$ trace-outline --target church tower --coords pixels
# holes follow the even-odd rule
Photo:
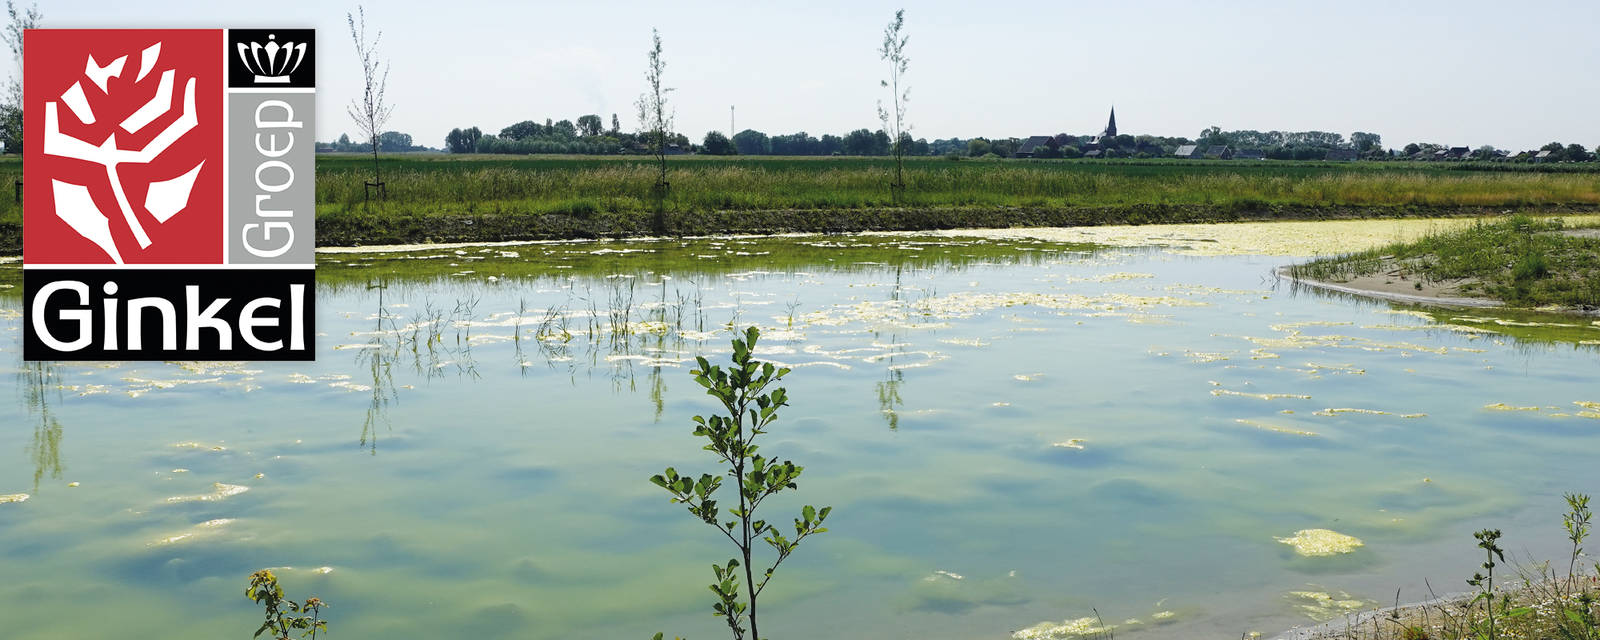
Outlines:
[[[1104,137],[1115,137],[1117,134],[1117,129],[1115,119],[1115,112],[1114,107],[1112,107],[1108,124],[1102,135]]]

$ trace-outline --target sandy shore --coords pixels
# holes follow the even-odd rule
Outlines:
[[[1351,294],[1402,302],[1444,306],[1482,308],[1503,306],[1500,301],[1488,299],[1459,296],[1459,286],[1474,281],[1470,279],[1437,283],[1423,283],[1419,288],[1416,281],[1382,273],[1359,277],[1346,282],[1331,283],[1314,280],[1296,278],[1290,275],[1288,266],[1278,268],[1279,276],[1297,285]]]

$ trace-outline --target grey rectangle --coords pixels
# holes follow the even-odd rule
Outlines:
[[[290,93],[228,92],[227,242],[229,264],[267,264],[302,265],[314,263],[315,235],[315,113],[313,93],[295,92]]]

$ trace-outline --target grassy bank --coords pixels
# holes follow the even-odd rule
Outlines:
[[[1407,243],[1399,243],[1343,256],[1320,259],[1291,267],[1290,274],[1297,278],[1337,283],[1349,282],[1376,274],[1395,279],[1413,281],[1418,290],[1429,284],[1449,283],[1457,296],[1491,298],[1516,307],[1555,306],[1590,311],[1600,310],[1600,234],[1589,230],[1567,229],[1561,219],[1538,219],[1524,214],[1490,220]]]
[[[677,157],[670,160],[671,191],[658,218],[650,190],[653,178],[648,160],[639,157],[406,155],[382,159],[388,198],[369,203],[364,183],[372,177],[369,157],[336,154],[317,157],[318,245],[573,238],[651,234],[807,232],[1337,218],[1484,215],[1511,208],[1553,212],[1600,211],[1600,172],[1462,171],[1458,163],[1364,163],[1177,161],[955,161],[929,158],[908,160],[906,197],[897,203],[888,190],[893,162],[884,159],[844,157]],[[0,196],[0,255],[20,252],[21,207]],[[0,159],[0,181],[20,179],[20,160]]]
[[[673,158],[666,209],[681,212],[774,210],[871,209],[900,206],[921,209],[1002,207],[1044,209],[1146,205],[1192,205],[1236,208],[1376,206],[1459,207],[1516,207],[1561,204],[1600,205],[1600,175],[1450,171],[1428,165],[1280,163],[1271,164],[1183,163],[1099,164],[1092,162],[995,162],[916,159],[908,162],[906,196],[897,204],[888,190],[893,163],[873,158],[688,158]],[[574,214],[653,211],[651,166],[628,158],[443,157],[387,160],[388,208],[440,216],[487,212],[519,214]],[[317,199],[320,214],[352,211],[365,205],[371,165],[355,157],[319,158]]]

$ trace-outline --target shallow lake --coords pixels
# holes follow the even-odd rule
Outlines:
[[[728,544],[646,480],[670,465],[682,472],[716,472],[689,420],[715,408],[689,374],[695,354],[726,363],[732,327],[761,327],[760,357],[793,367],[785,381],[791,400],[762,450],[806,467],[799,488],[765,507],[769,519],[787,523],[803,504],[834,506],[828,533],[806,540],[761,601],[771,638],[1066,637],[1080,619],[1097,616],[1131,638],[1224,637],[1275,632],[1356,609],[1463,590],[1481,558],[1470,532],[1491,526],[1518,557],[1565,561],[1562,493],[1600,491],[1600,323],[1568,316],[1414,308],[1293,289],[1271,275],[1292,256],[1203,254],[1209,239],[1173,236],[1160,243],[1090,244],[1017,232],[550,243],[325,253],[319,269],[317,363],[22,363],[18,287],[0,290],[0,362],[16,390],[1,406],[0,502],[0,626],[6,637],[247,637],[261,614],[242,594],[251,571],[274,567],[290,597],[328,600],[334,638],[575,638],[722,637],[727,628],[710,614],[710,564],[732,557]],[[1305,555],[1288,540],[1317,528],[1360,539],[1347,553]],[[14,262],[0,281],[19,285]]]

